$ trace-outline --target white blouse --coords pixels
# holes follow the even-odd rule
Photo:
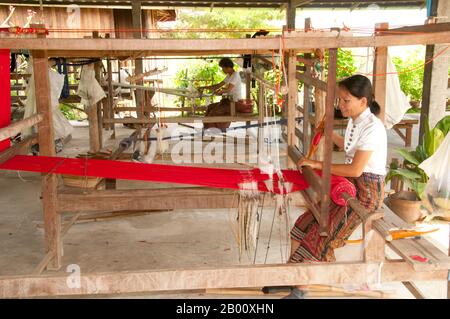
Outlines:
[[[357,150],[367,151],[371,151],[373,152],[367,164],[363,170],[364,172],[382,175],[386,175],[387,149],[387,137],[385,128],[381,120],[372,113],[368,107],[364,112],[359,115],[354,121],[350,118],[346,129],[344,142],[345,158],[345,163],[349,165],[352,161]]]
[[[233,97],[233,101],[236,102],[243,98],[242,95],[242,82],[239,73],[240,72],[234,71],[231,76],[227,74],[224,80],[225,84],[232,84],[234,85],[233,89],[229,92]]]

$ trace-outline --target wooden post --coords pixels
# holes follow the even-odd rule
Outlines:
[[[132,36],[136,39],[142,39],[142,20],[141,1],[132,1],[132,22],[134,31]],[[143,95],[142,90],[136,89],[136,99],[137,115],[139,119],[144,117],[143,107],[144,109],[143,102]],[[141,58],[138,58],[133,61],[135,62],[134,75],[143,74],[143,62]],[[136,81],[136,85],[143,85],[143,79]]]
[[[102,148],[103,140],[102,132],[103,126],[103,106],[104,100],[100,100],[96,105],[97,117],[98,142],[98,146],[99,150]],[[102,62],[101,61],[97,62],[96,62],[94,67],[95,69],[95,77],[97,81],[101,84],[101,78]],[[93,34],[93,38],[99,38],[99,35],[98,31],[94,31]]]
[[[308,133],[309,129],[309,112],[310,112],[309,108],[310,96],[309,91],[310,87],[305,81],[303,89],[304,93],[303,104],[303,142],[302,140],[303,146],[303,153],[306,154],[308,149],[309,149],[309,145],[310,137]],[[305,21],[305,30],[311,28],[311,18],[307,18]],[[306,69],[305,74],[307,76],[311,76],[311,66],[305,64]],[[311,54],[307,52],[304,56],[305,60],[311,58]]]
[[[107,87],[108,93],[106,107],[104,110],[104,117],[107,119],[112,119],[114,116],[113,94],[112,81],[112,68],[111,59],[107,57]],[[110,123],[112,124],[105,124],[104,127],[105,129],[109,130],[113,129],[114,125],[114,123]],[[106,32],[105,37],[106,39],[110,38],[110,34]]]
[[[46,51],[32,51],[36,100],[36,108],[38,113],[42,114],[43,120],[38,123],[38,132],[39,152],[41,156],[56,156],[55,148],[52,115],[49,77],[48,56]],[[47,267],[49,269],[56,270],[61,267],[62,245],[60,234],[61,228],[61,224],[60,215],[58,215],[56,210],[57,188],[57,176],[54,174],[42,174],[42,198],[44,213],[44,224],[46,248],[46,252],[54,252],[54,257]]]
[[[325,114],[325,104],[326,96],[324,91],[319,89],[315,89],[314,95],[315,101],[315,108],[314,112],[315,114],[315,118],[314,122],[315,126],[318,126],[320,122],[323,118]],[[320,142],[316,152],[312,159],[323,161],[324,147],[323,142]],[[314,54],[316,59],[322,60],[324,56],[324,51],[320,49],[316,49]],[[323,70],[320,74],[323,75]]]
[[[296,7],[292,2],[293,1],[288,1],[286,5],[286,23],[288,31],[290,30],[294,30],[295,28]]]
[[[328,222],[330,199],[330,189],[331,167],[333,144],[332,139],[334,116],[334,104],[335,98],[336,76],[337,49],[329,49],[329,61],[327,85],[326,112],[324,135],[325,136],[323,168],[322,173],[322,189],[320,199],[321,204],[320,211],[321,211],[319,225],[320,223],[320,232],[321,236],[328,236]]]
[[[298,139],[295,133],[295,128],[296,124],[295,119],[297,103],[298,89],[298,84],[296,74],[296,66],[297,64],[296,53],[294,50],[290,50],[288,54],[288,94],[287,117],[287,128],[288,146],[298,145]],[[288,157],[288,167],[295,168],[296,164]]]
[[[373,87],[374,91],[375,99],[380,106],[380,113],[378,116],[383,123],[385,119],[386,91],[386,79],[387,65],[388,51],[388,47],[375,47],[375,54],[373,72]],[[389,29],[389,23],[381,23],[375,25],[375,33],[379,34],[380,31]]]
[[[384,261],[385,257],[385,244],[386,244],[385,240],[381,234],[373,228],[373,221],[371,220],[363,224],[363,237],[365,241],[364,246],[364,262],[380,262]]]
[[[258,125],[259,123],[258,130],[258,153],[261,153],[261,148],[263,144],[264,146],[264,128],[263,123],[264,125],[265,107],[265,85],[261,82],[259,82],[258,99]]]

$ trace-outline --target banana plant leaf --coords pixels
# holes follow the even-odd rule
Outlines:
[[[443,133],[445,137],[446,136],[450,130],[450,115],[447,115],[438,122],[435,127],[436,128],[440,129]]]
[[[409,151],[406,149],[397,149],[397,152],[404,158],[409,162],[416,165],[418,165],[422,162],[417,158],[417,152],[415,151]]]

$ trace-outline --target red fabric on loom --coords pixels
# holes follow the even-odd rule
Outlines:
[[[330,184],[330,196],[333,201],[340,206],[346,206],[346,200],[339,195],[344,192],[348,193],[351,197],[356,198],[356,188],[354,184],[350,182],[347,178],[339,176],[331,175]],[[318,170],[315,170],[315,173],[320,176],[322,176],[322,172]]]
[[[107,160],[81,159],[39,156],[18,155],[0,165],[0,169],[9,170],[21,170],[35,172],[63,174],[82,176],[123,179],[194,185],[219,188],[241,189],[240,184],[248,182],[257,182],[259,191],[269,192],[265,182],[270,179],[269,175],[261,173],[259,169],[249,169],[243,170],[233,169],[211,168],[155,164],[138,163]],[[279,184],[280,180],[277,174],[273,174],[273,192],[278,194],[298,191],[307,188],[308,184],[301,173],[296,170],[282,170],[284,182],[292,182],[292,187],[287,190],[280,190]],[[343,177],[332,176],[332,188],[331,196],[333,201],[343,206],[346,202],[340,196],[339,192],[333,189],[343,189],[352,195],[351,188],[353,184]]]
[[[11,110],[10,95],[10,49],[0,49],[0,128],[8,126],[10,123]],[[10,145],[10,141],[9,138],[0,142],[0,151],[7,149]]]

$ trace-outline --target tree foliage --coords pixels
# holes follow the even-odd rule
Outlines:
[[[274,21],[282,21],[285,17],[284,12],[276,9],[215,9],[211,11],[208,9],[203,9],[199,10],[183,10],[178,13],[177,20],[175,28],[180,29],[210,29],[217,30],[217,32],[173,32],[168,35],[174,38],[243,38],[247,32],[225,31],[233,29],[237,30],[248,29],[257,29],[274,28]]]
[[[420,50],[413,53],[405,58],[393,57],[392,61],[396,67],[397,72],[399,72],[399,76],[400,86],[403,92],[413,101],[421,101],[422,97],[423,82],[424,70],[424,56],[422,55]]]

